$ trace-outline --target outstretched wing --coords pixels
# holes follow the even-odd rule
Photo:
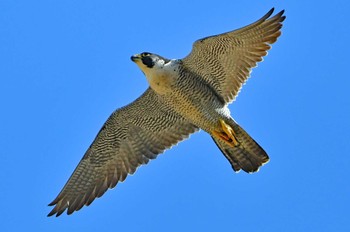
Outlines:
[[[223,98],[226,103],[232,102],[249,76],[252,68],[256,66],[258,62],[262,61],[262,57],[265,56],[270,48],[269,44],[274,43],[281,34],[280,30],[285,17],[283,15],[284,11],[280,12],[273,17],[269,18],[275,9],[271,9],[268,13],[259,20],[243,28],[214,36],[207,37],[196,41],[193,45],[191,53],[183,59],[183,66],[205,79]]]
[[[139,165],[148,163],[149,159],[154,159],[157,155],[173,145],[186,138],[192,133],[199,129],[175,113],[160,102],[154,91],[149,88],[142,96],[132,103],[114,112],[105,123],[100,131],[66,184],[54,201],[48,206],[55,206],[47,216],[55,215],[59,217],[67,208],[67,214],[70,214],[80,209],[85,205],[89,205],[94,199],[103,195],[108,188],[114,188],[119,181],[124,181],[128,174],[134,173]]]

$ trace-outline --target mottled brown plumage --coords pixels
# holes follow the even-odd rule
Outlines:
[[[67,213],[70,214],[79,209],[85,205],[89,205],[96,197],[100,197],[109,188],[113,188],[120,181],[124,181],[128,174],[134,173],[137,167],[142,164],[147,164],[149,160],[157,157],[157,155],[178,142],[186,138],[192,133],[199,129],[190,123],[171,109],[160,103],[157,96],[150,87],[142,96],[130,104],[114,112],[108,119],[87,151],[61,192],[50,205],[55,205],[49,216],[56,214],[58,216],[68,209]]]
[[[190,54],[182,60],[170,60],[151,53],[144,53],[132,57],[133,61],[139,66],[146,76],[150,86],[144,94],[132,103],[114,112],[106,122],[91,145],[68,181],[60,193],[50,205],[54,207],[48,216],[54,215],[59,216],[67,209],[68,215],[91,203],[96,197],[100,197],[109,188],[113,188],[120,181],[124,181],[128,174],[133,174],[139,165],[145,164],[171,146],[186,138],[197,130],[202,129],[210,134],[235,171],[243,170],[247,172],[254,172],[270,159],[266,153],[231,117],[227,105],[234,100],[242,86],[250,75],[251,70],[267,53],[270,44],[274,43],[280,35],[281,24],[285,18],[282,11],[270,19],[273,9],[262,18],[249,26],[230,32],[214,36],[207,37],[196,41]]]
[[[258,62],[262,61],[262,57],[265,56],[270,48],[269,44],[274,43],[281,34],[280,30],[285,17],[283,15],[284,11],[280,12],[273,17],[268,19],[274,11],[272,9],[259,20],[247,26],[240,29],[214,36],[207,37],[196,41],[190,54],[183,59],[183,65],[189,69],[194,71],[208,82],[212,86],[213,86],[224,99],[227,104],[234,100],[242,86],[250,75],[251,69],[256,66]]]

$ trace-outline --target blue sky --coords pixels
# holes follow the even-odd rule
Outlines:
[[[348,88],[350,84],[346,68],[349,62],[348,41],[349,3],[345,1],[227,1],[95,1],[7,1],[0,1],[0,103],[1,149],[0,176],[1,180],[0,201],[1,231],[24,231],[32,228],[38,231],[62,231],[66,230],[105,231],[322,231],[349,231],[350,190],[348,168],[350,161],[349,131],[350,99]],[[285,9],[287,18],[284,24],[283,33],[266,58],[254,71],[236,101],[230,107],[233,116],[267,151],[272,160],[253,176],[242,172],[235,174],[228,163],[207,134],[200,132],[142,167],[132,176],[89,206],[70,216],[46,217],[51,208],[47,206],[62,188],[107,117],[116,109],[134,100],[147,88],[147,82],[140,70],[129,60],[132,54],[149,51],[171,58],[181,58],[187,55],[196,39],[238,28],[256,20],[273,7],[278,11]]]

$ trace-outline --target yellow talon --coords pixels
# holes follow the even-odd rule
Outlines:
[[[222,130],[218,131],[213,131],[213,134],[218,137],[220,138],[230,145],[231,147],[238,146],[239,144],[238,139],[237,141],[235,133],[231,126],[225,123],[224,120],[220,119],[219,120],[221,127]]]

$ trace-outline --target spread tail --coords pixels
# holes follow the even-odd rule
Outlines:
[[[232,120],[227,124],[232,128],[235,137],[238,143],[233,146],[228,143],[221,138],[216,136],[212,136],[213,140],[231,164],[233,169],[237,172],[242,169],[246,172],[250,173],[258,171],[260,166],[261,166],[269,161],[269,158],[267,154],[254,139],[249,136],[239,125]]]

